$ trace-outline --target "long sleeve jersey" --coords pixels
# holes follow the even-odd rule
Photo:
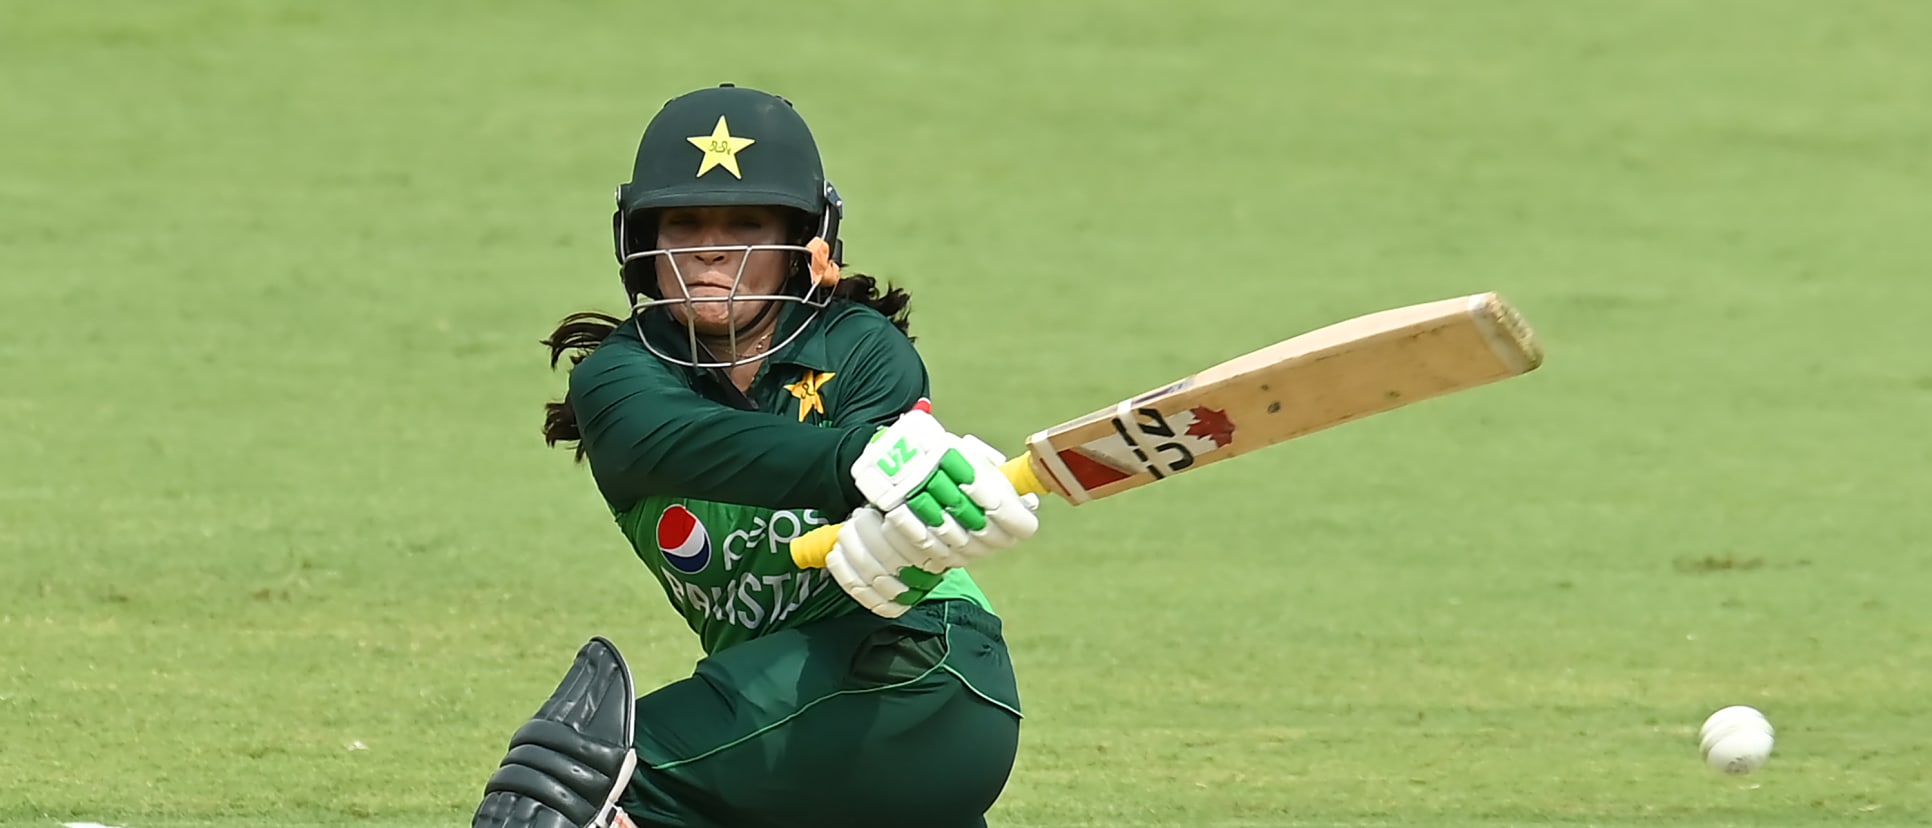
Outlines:
[[[797,337],[764,360],[750,388],[742,395],[756,410],[739,407],[720,373],[668,363],[645,348],[644,335],[663,353],[685,354],[683,328],[658,314],[625,322],[571,372],[569,391],[593,477],[624,535],[710,653],[763,634],[805,622],[862,610],[821,570],[801,570],[790,560],[789,543],[810,529],[842,519],[865,502],[848,471],[872,435],[930,393],[924,363],[906,336],[881,314],[863,305],[840,301],[824,309]],[[963,598],[991,607],[965,571],[954,570],[927,599]],[[780,341],[793,328],[784,323],[804,316],[804,308],[788,307],[780,326]]]

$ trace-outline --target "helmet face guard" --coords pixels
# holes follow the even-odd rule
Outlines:
[[[666,353],[646,337],[642,337],[646,347],[658,358],[676,364],[700,368],[730,368],[759,361],[780,350],[802,335],[816,316],[832,299],[834,290],[814,280],[807,280],[802,294],[784,293],[766,294],[740,293],[744,274],[754,252],[767,251],[790,252],[810,257],[813,250],[803,245],[766,244],[692,247],[644,250],[628,255],[623,262],[627,270],[635,264],[655,271],[656,260],[660,258],[669,263],[675,275],[675,285],[681,295],[656,297],[649,293],[637,292],[632,297],[632,312],[640,320],[653,309],[663,308],[667,313],[678,307],[683,307],[689,359]],[[766,303],[746,328],[758,325],[784,303],[804,305],[812,312],[784,339],[753,355],[739,356],[739,325],[731,324],[727,336],[729,359],[716,359],[699,341],[696,318],[699,304],[720,304],[725,305],[727,320],[736,320],[738,303]],[[737,252],[742,253],[729,293],[722,296],[692,296],[677,262],[677,255],[710,252]],[[799,282],[795,276],[789,276],[787,282]]]
[[[673,364],[701,368],[728,368],[757,362],[780,350],[803,335],[817,315],[834,297],[838,266],[842,264],[842,242],[837,238],[844,204],[829,181],[824,186],[825,208],[817,218],[814,238],[810,244],[723,245],[629,250],[629,219],[621,204],[615,220],[620,270],[633,316],[641,321],[651,310],[683,307],[688,358],[667,353],[644,336],[645,345],[656,357]],[[784,339],[750,356],[739,356],[739,326],[733,323],[726,335],[729,359],[715,358],[700,344],[696,318],[697,305],[724,304],[727,320],[735,320],[737,303],[768,303],[744,328],[754,328],[785,303],[804,305],[811,311]],[[716,252],[741,253],[729,292],[723,296],[692,296],[677,259],[679,255]],[[789,271],[779,293],[741,293],[745,273],[754,253],[765,251],[795,254],[788,266]],[[660,295],[657,274],[659,258],[670,265],[678,295]],[[828,279],[823,272],[828,264],[831,274]]]

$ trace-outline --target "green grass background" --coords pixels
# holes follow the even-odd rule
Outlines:
[[[460,824],[513,727],[547,694],[583,638],[612,636],[648,685],[685,675],[698,651],[603,514],[585,473],[537,438],[539,406],[562,388],[535,343],[564,312],[618,304],[607,216],[643,124],[666,98],[724,80],[785,93],[811,120],[849,209],[853,261],[914,291],[914,321],[947,422],[1010,447],[1035,429],[1282,337],[1374,309],[1495,288],[1517,300],[1546,339],[1550,362],[1533,376],[1400,411],[1086,508],[1048,505],[1040,539],[975,571],[1005,615],[1030,715],[1018,771],[994,817],[1006,826],[1915,825],[1932,821],[1932,553],[1932,420],[1931,6],[1897,0],[1207,2],[52,2],[0,1],[0,825],[96,820],[139,828]],[[1704,714],[1729,703],[1760,705],[1780,728],[1777,756],[1759,775],[1727,780],[1701,767],[1693,736]]]

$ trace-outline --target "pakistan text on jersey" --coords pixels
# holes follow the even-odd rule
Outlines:
[[[781,622],[800,607],[808,597],[829,588],[837,589],[826,570],[816,569],[762,576],[747,573],[720,586],[704,587],[681,580],[675,572],[660,568],[658,573],[675,601],[714,620],[753,630]]]

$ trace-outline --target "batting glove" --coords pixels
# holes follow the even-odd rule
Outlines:
[[[852,473],[859,490],[881,514],[886,528],[907,545],[912,562],[932,572],[962,566],[1031,537],[1037,530],[1038,496],[1020,495],[997,467],[1006,460],[996,449],[974,437],[957,437],[947,432],[928,412],[914,409],[877,434],[853,466]]]
[[[856,509],[840,528],[837,541],[825,560],[825,568],[844,591],[868,610],[883,617],[896,618],[926,597],[943,579],[943,574],[929,571],[911,562],[919,553],[886,528],[882,514],[873,506]]]
[[[1006,459],[994,448],[973,436],[953,437],[925,412],[913,412],[885,431],[871,444],[891,451],[868,451],[853,472],[873,504],[856,510],[843,526],[825,565],[841,588],[869,610],[884,617],[896,617],[926,597],[949,569],[962,567],[1033,536],[1037,530],[1038,496],[1019,494],[997,467]],[[918,477],[918,486],[903,482]],[[898,504],[881,509],[882,502]]]

